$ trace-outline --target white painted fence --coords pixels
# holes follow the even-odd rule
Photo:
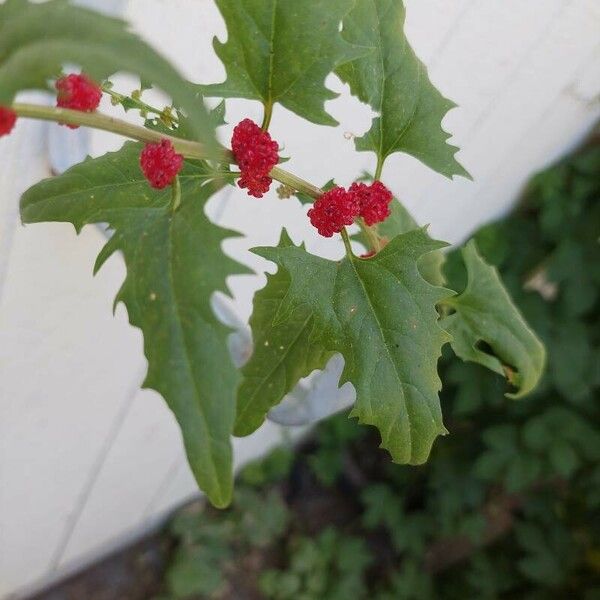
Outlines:
[[[50,125],[22,121],[13,135],[0,143],[0,599],[40,586],[115,547],[148,528],[167,511],[196,492],[186,465],[176,424],[157,393],[138,390],[145,368],[140,331],[130,328],[122,306],[111,316],[112,299],[124,276],[124,266],[117,256],[93,279],[90,270],[104,239],[99,230],[88,226],[77,239],[70,225],[54,224],[20,227],[17,207],[20,192],[48,172],[47,135]],[[430,70],[433,81],[460,105],[444,121],[462,150],[459,156],[476,181],[447,181],[407,156],[394,156],[386,167],[384,178],[423,224],[430,221],[433,234],[451,241],[461,240],[474,227],[505,212],[530,174],[560,156],[580,140],[600,115],[600,1],[590,0],[407,0],[409,37]],[[272,131],[292,158],[289,167],[317,184],[333,176],[346,185],[361,168],[373,168],[369,154],[355,154],[344,132],[362,133],[369,127],[370,111],[348,96],[344,87],[332,76],[330,85],[344,94],[327,107],[342,124],[336,129],[311,126],[281,108],[276,110]],[[211,0],[130,0],[126,16],[193,80],[220,81],[224,71],[210,49],[213,33],[224,37],[224,26]],[[296,201],[254,200],[236,192],[228,192],[212,205],[220,223],[246,232],[248,238],[227,243],[226,250],[261,272],[266,264],[246,251],[250,246],[277,242],[279,224],[286,224],[296,241],[305,236],[311,251],[334,255],[341,253],[336,242],[319,239],[308,229],[303,211]],[[239,461],[260,452],[281,434],[272,423],[236,446]],[[249,315],[251,294],[265,281],[262,276],[233,279],[236,312],[244,319]],[[261,112],[255,103],[232,100],[227,119],[233,123],[247,115],[257,118]],[[95,154],[119,145],[114,137],[94,134],[92,141]]]

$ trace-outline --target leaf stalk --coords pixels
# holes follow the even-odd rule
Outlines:
[[[359,217],[356,222],[368,241],[369,249],[377,253],[383,248],[382,240],[377,233],[374,227],[367,225],[363,219]]]
[[[382,173],[383,167],[386,159],[383,155],[379,154],[377,156],[377,161],[376,168],[374,176],[374,181],[376,181],[380,180]]]
[[[267,131],[269,127],[272,118],[273,108],[273,102],[268,102],[264,104],[264,114],[263,121],[261,127],[263,131]]]
[[[176,176],[172,184],[172,212],[175,212],[179,207],[181,203],[181,186],[179,176]]]
[[[354,256],[354,254],[352,250],[350,241],[346,228],[344,227],[341,231],[341,235],[343,240],[346,252],[346,254],[349,260],[353,260]]]

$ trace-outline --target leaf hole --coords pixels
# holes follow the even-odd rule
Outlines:
[[[510,391],[518,391],[520,375],[518,370],[515,366],[505,362],[505,361],[496,355],[491,345],[484,340],[478,339],[473,347],[479,351],[495,358],[501,361],[504,375],[509,384],[513,389]]]
[[[481,339],[478,339],[474,345],[475,349],[481,352],[497,358],[496,354],[494,353],[493,349],[490,344],[488,344],[485,340]]]

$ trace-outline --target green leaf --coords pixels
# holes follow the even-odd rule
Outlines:
[[[438,396],[441,385],[436,368],[442,345],[450,338],[439,326],[435,304],[448,296],[449,291],[432,286],[422,279],[416,263],[422,255],[442,247],[443,243],[431,240],[423,230],[419,229],[394,238],[376,257],[369,260],[361,260],[354,257],[335,262],[308,254],[301,248],[285,244],[276,248],[257,248],[256,253],[276,263],[290,278],[290,286],[273,321],[279,326],[294,316],[300,306],[310,310],[315,321],[311,341],[327,351],[341,353],[346,361],[341,383],[350,381],[356,389],[357,400],[351,415],[357,417],[360,422],[376,426],[381,434],[383,447],[389,450],[395,462],[418,464],[426,460],[436,436],[445,433]]]
[[[580,463],[579,458],[573,447],[563,440],[558,440],[556,444],[553,444],[549,450],[549,460],[554,469],[564,478],[570,478],[579,465]]]
[[[254,488],[263,488],[276,483],[280,483],[289,477],[294,463],[295,455],[293,448],[286,446],[278,446],[265,457],[251,462],[245,465],[238,475],[238,481],[247,486]]]
[[[344,18],[342,36],[349,43],[370,48],[369,53],[337,68],[336,72],[344,82],[349,84],[351,93],[363,102],[369,104],[378,115],[374,120],[371,129],[362,137],[355,140],[357,150],[375,152],[381,162],[394,152],[405,152],[417,158],[431,168],[448,177],[455,175],[470,177],[466,170],[455,160],[456,147],[446,143],[450,135],[442,129],[441,122],[448,111],[457,105],[442,96],[429,79],[425,65],[417,58],[404,33],[405,9],[401,0],[357,0],[352,11]]]
[[[226,125],[228,123],[225,119],[226,107],[225,100],[221,100],[221,102],[212,109],[210,110],[209,114],[212,121],[215,127]]]
[[[391,204],[391,214],[386,220],[377,225],[377,230],[380,235],[390,239],[417,228],[418,224],[401,202],[397,200],[393,200]],[[419,260],[419,269],[424,279],[433,285],[442,286],[445,284],[445,279],[442,271],[445,260],[445,255],[439,250],[425,254]]]
[[[222,571],[222,560],[216,560],[206,548],[201,547],[186,549],[179,549],[175,552],[172,563],[169,567],[165,577],[168,590],[177,599],[185,600],[194,595],[211,596],[226,586],[226,581]]]
[[[292,537],[285,550],[286,560],[285,570],[265,570],[259,580],[259,586],[262,597],[274,600],[339,600],[345,598],[369,598],[366,583],[366,570],[373,563],[374,559],[364,540],[340,532],[336,529],[329,527],[317,535]]]
[[[125,302],[131,323],[144,333],[144,349],[150,367],[143,386],[157,390],[165,399],[179,422],[190,464],[199,484],[216,506],[225,506],[230,500],[232,489],[232,458],[230,439],[235,413],[235,391],[239,378],[230,358],[227,346],[228,329],[217,320],[209,305],[214,291],[227,292],[225,277],[247,270],[222,254],[221,242],[233,233],[211,224],[204,213],[204,205],[214,191],[214,186],[206,181],[210,175],[203,163],[187,162],[180,176],[181,202],[177,211],[171,208],[171,190],[156,191],[150,188],[139,167],[140,144],[127,143],[122,150],[75,166],[62,176],[44,181],[27,191],[20,202],[23,222],[60,221],[73,223],[78,231],[87,223],[107,222],[115,232],[97,259],[96,270],[115,250],[123,253],[127,269],[127,277],[115,301]]]
[[[66,0],[52,0],[40,4],[22,0],[9,0],[0,6],[0,104],[9,105],[18,91],[33,89],[48,90],[48,81],[59,76],[64,64],[75,64],[98,82],[117,72],[123,71],[138,75],[144,81],[151,81],[170,95],[176,105],[185,110],[189,118],[189,125],[196,137],[209,146],[215,144],[214,129],[198,93],[173,67],[146,43],[129,31],[125,22],[71,4]]]
[[[242,370],[242,382],[238,391],[236,421],[234,431],[235,435],[242,436],[248,435],[257,429],[263,422],[269,409],[276,405],[293,389],[300,379],[315,370],[324,368],[332,353],[325,350],[317,343],[312,343],[311,338],[315,323],[310,307],[298,306],[283,323],[276,322],[276,316],[283,304],[290,288],[291,280],[289,274],[281,268],[275,275],[268,275],[266,286],[255,294],[254,301],[254,309],[250,321],[254,342],[254,350],[252,356]],[[295,247],[287,234],[284,230],[279,244],[280,248]]]
[[[380,237],[390,240],[399,235],[418,228],[418,224],[401,202],[394,198],[390,206],[390,216],[384,221],[374,226]],[[442,286],[446,283],[444,275],[443,268],[446,259],[442,251],[438,250],[421,256],[419,263],[419,269],[424,279],[433,285]],[[369,241],[364,231],[362,229],[352,236],[352,239],[360,242],[365,248],[369,248]]]
[[[418,224],[414,218],[401,202],[395,198],[390,205],[390,216],[384,221],[376,225],[378,232],[382,235],[391,239],[395,236],[412,230],[418,228]]]
[[[444,319],[441,324],[452,336],[451,345],[457,355],[464,360],[476,362],[506,377],[518,391],[507,395],[516,399],[532,391],[540,380],[545,363],[545,351],[544,346],[527,324],[509,296],[502,283],[495,268],[487,264],[479,254],[475,242],[471,240],[461,252],[467,269],[468,277],[467,286],[461,294],[445,301],[455,312]],[[483,341],[495,354],[491,354],[481,347]]]
[[[261,101],[267,108],[279,103],[304,118],[317,124],[332,125],[338,124],[324,109],[324,102],[338,96],[325,86],[325,77],[338,66],[364,53],[364,49],[355,47],[343,40],[339,31],[340,22],[353,6],[353,0],[305,0],[300,3],[296,0],[215,0],[227,24],[228,40],[224,43],[214,39],[214,49],[225,65],[227,76],[226,82],[201,87],[207,96],[248,98]]]
[[[231,516],[236,517],[236,529],[237,537],[252,549],[265,548],[276,542],[285,532],[291,517],[290,512],[280,492],[276,489],[265,490],[260,491],[240,486],[236,489],[235,498],[236,514]]]

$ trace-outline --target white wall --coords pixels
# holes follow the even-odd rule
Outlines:
[[[104,240],[97,228],[89,227],[77,238],[71,226],[60,224],[20,227],[17,211],[19,192],[48,172],[46,135],[49,125],[22,121],[13,135],[0,141],[0,496],[0,598],[41,585],[143,531],[170,508],[196,492],[173,418],[155,392],[137,390],[145,370],[140,332],[129,327],[123,306],[111,315],[112,299],[124,276],[124,266],[117,256],[94,278],[90,275],[93,261]],[[409,38],[430,68],[431,79],[459,105],[444,121],[462,150],[458,156],[476,180],[447,181],[409,157],[396,155],[386,166],[384,178],[422,223],[431,222],[433,235],[458,242],[478,224],[505,213],[530,174],[562,155],[589,131],[600,114],[600,2],[592,0],[407,0]],[[363,168],[374,168],[369,154],[356,154],[345,132],[360,134],[369,127],[370,111],[346,95],[327,106],[342,125],[336,129],[311,126],[281,108],[276,111],[272,131],[292,158],[288,168],[319,184],[332,176],[345,185]],[[210,0],[130,0],[128,17],[194,80],[219,81],[224,71],[211,52],[212,34],[224,35],[224,25]],[[305,214],[296,201],[255,200],[236,192],[227,192],[212,205],[219,222],[246,232],[248,238],[226,244],[226,250],[261,272],[266,264],[246,251],[249,246],[276,242],[279,224],[285,224],[297,240],[305,236],[310,250],[334,256],[341,252],[336,242],[318,238],[307,228]],[[247,319],[252,293],[264,283],[262,275],[232,280],[238,315]],[[238,458],[250,456],[281,435],[275,426],[269,425],[238,446]],[[261,110],[253,103],[232,100],[227,120],[234,123],[246,115],[257,118]],[[107,135],[93,135],[95,154],[120,142]],[[345,88],[332,76],[330,85],[345,94]]]

